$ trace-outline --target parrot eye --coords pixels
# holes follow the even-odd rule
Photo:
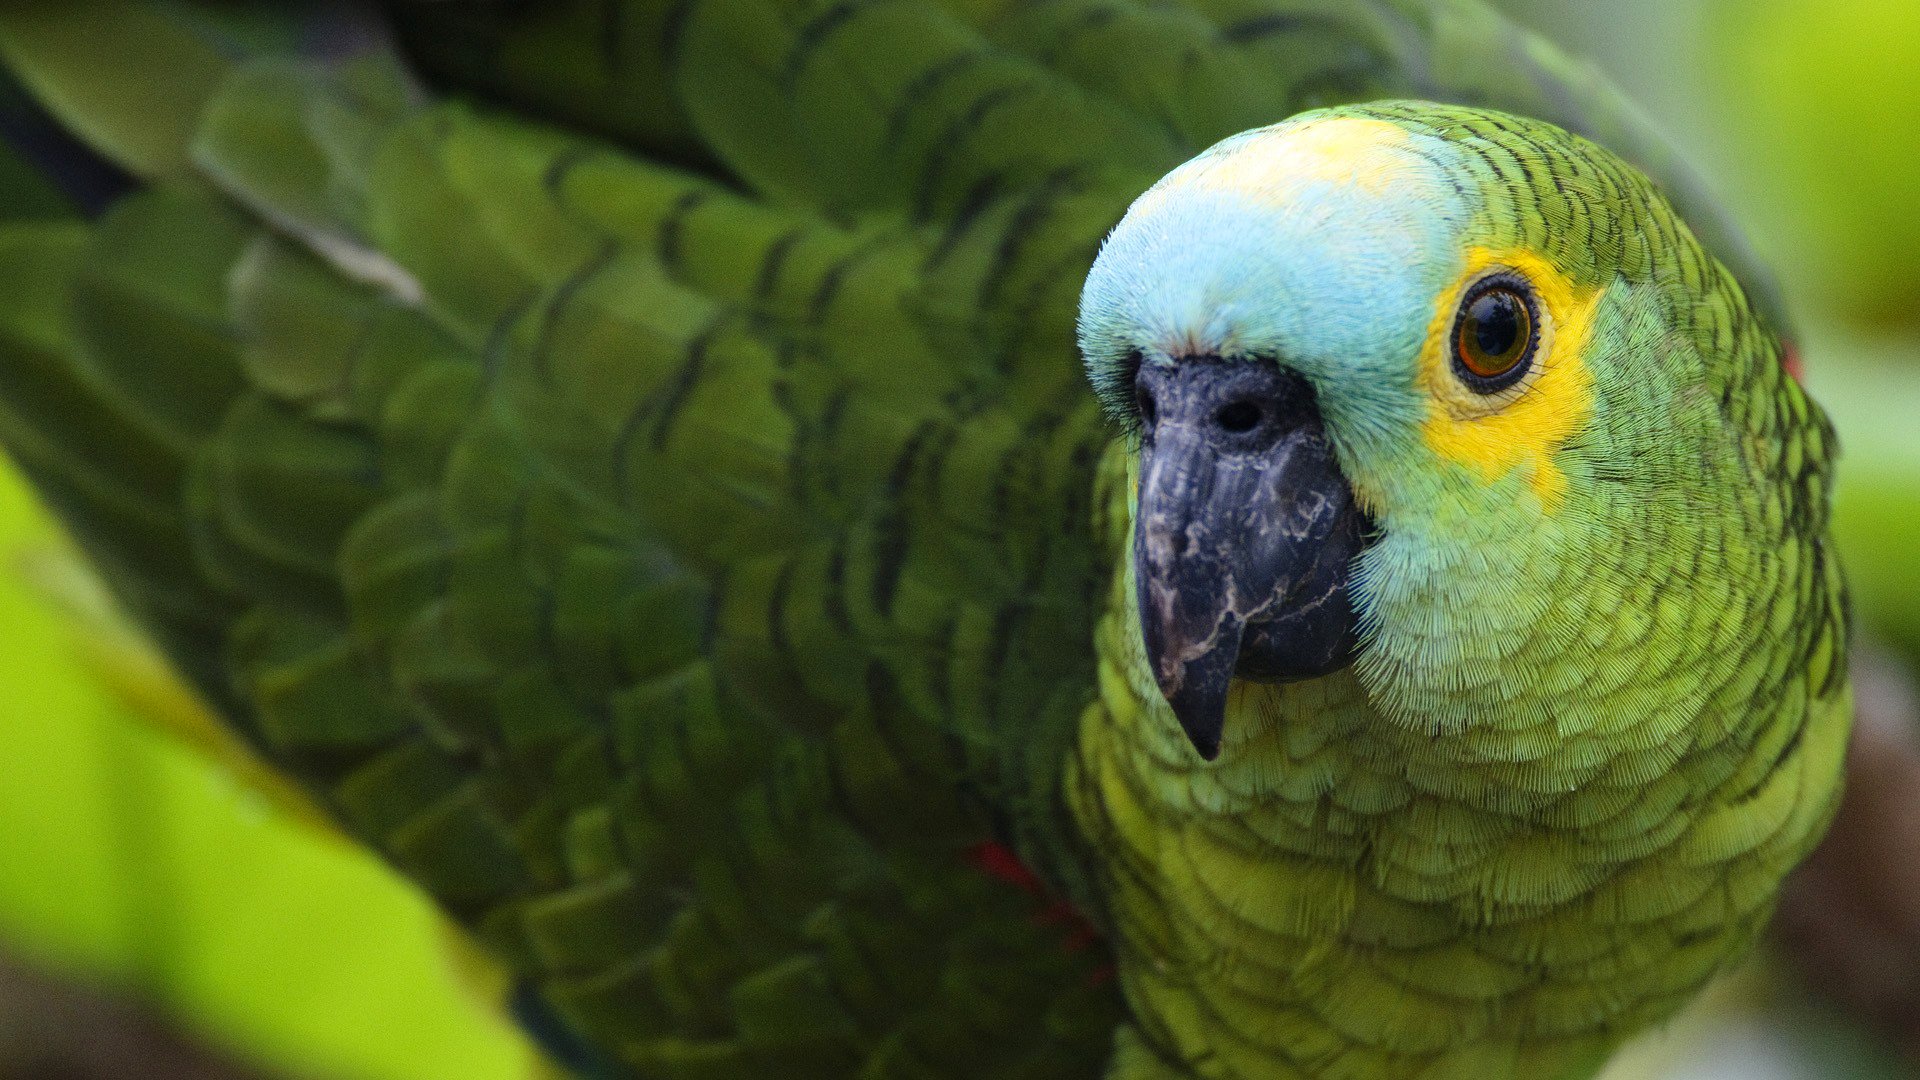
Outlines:
[[[1453,340],[1453,365],[1461,380],[1476,393],[1491,394],[1511,386],[1526,374],[1539,341],[1535,304],[1529,289],[1516,275],[1502,272],[1474,283],[1463,298],[1456,318]]]

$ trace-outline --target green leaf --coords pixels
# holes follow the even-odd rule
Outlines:
[[[0,946],[145,996],[209,1038],[288,1076],[380,1080],[522,1080],[534,1073],[536,1057],[499,1008],[500,978],[471,953],[427,901],[366,852],[269,801],[226,764],[135,713],[86,660],[113,667],[115,645],[99,627],[83,649],[73,620],[29,584],[24,558],[32,552],[66,559],[55,533],[0,462],[0,671],[7,673],[0,708]],[[140,681],[122,670],[111,681],[123,690]],[[166,696],[132,695],[148,707]]]

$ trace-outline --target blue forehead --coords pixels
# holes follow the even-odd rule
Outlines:
[[[1462,234],[1468,210],[1460,193],[1408,144],[1357,147],[1352,168],[1320,150],[1303,166],[1286,126],[1236,136],[1168,176],[1134,206],[1110,236],[1088,279],[1082,298],[1081,339],[1090,360],[1137,351],[1151,360],[1198,354],[1272,358],[1298,370],[1317,385],[1324,400],[1354,384],[1411,389],[1417,356],[1440,292],[1450,284],[1466,257]]]

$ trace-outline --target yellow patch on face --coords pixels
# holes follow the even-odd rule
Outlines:
[[[1601,290],[1577,288],[1550,263],[1531,251],[1474,249],[1469,254],[1466,270],[1454,287],[1439,295],[1421,358],[1421,379],[1431,398],[1423,430],[1425,441],[1440,457],[1473,467],[1490,479],[1522,468],[1533,492],[1548,511],[1558,508],[1568,484],[1553,455],[1588,420],[1592,411],[1592,377],[1582,358]],[[1470,284],[1501,268],[1522,276],[1532,285],[1539,310],[1539,343],[1527,375],[1509,388],[1488,395],[1473,391],[1454,372],[1451,355],[1456,313],[1463,293]]]
[[[1199,191],[1229,191],[1269,205],[1287,199],[1305,185],[1318,183],[1353,187],[1376,194],[1413,179],[1421,162],[1402,150],[1412,140],[1406,129],[1384,120],[1358,117],[1324,117],[1262,129],[1230,147],[1202,155],[1176,170],[1135,204],[1136,210],[1149,207],[1175,194]]]

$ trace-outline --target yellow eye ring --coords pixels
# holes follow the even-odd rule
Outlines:
[[[1459,303],[1452,336],[1452,356],[1454,372],[1468,388],[1479,394],[1493,394],[1516,384],[1528,372],[1539,343],[1539,316],[1532,288],[1517,274],[1502,272],[1483,278],[1468,289]]]

